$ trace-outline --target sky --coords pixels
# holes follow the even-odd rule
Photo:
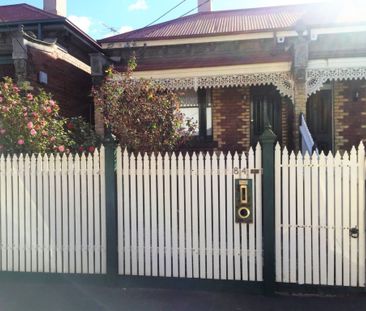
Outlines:
[[[95,39],[99,39],[135,29],[141,28],[149,24],[183,0],[78,0],[67,0],[67,14],[69,19]],[[268,6],[291,4],[319,2],[323,0],[212,0],[212,10],[224,10]],[[197,8],[197,0],[185,0],[181,5],[159,21],[161,22],[179,17],[191,10]],[[1,5],[15,4],[23,2],[35,6],[39,8],[43,8],[43,0],[0,0]]]

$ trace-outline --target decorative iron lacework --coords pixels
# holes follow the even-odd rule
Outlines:
[[[283,96],[287,96],[293,99],[294,85],[290,72],[274,72],[272,73],[242,74],[195,77],[177,78],[155,79],[164,87],[173,90],[181,90],[192,89],[196,90],[202,88],[238,87],[240,86],[261,85],[268,85],[273,84]]]
[[[316,69],[312,69],[307,71],[307,95],[309,96],[315,93],[321,89],[324,84],[328,81],[341,80],[357,80],[366,78],[366,67],[360,67],[358,68],[350,68]]]
[[[293,98],[293,83],[289,72],[276,72],[274,73],[242,74],[234,75],[207,76],[201,77],[177,78],[157,79],[162,85],[168,89],[173,89],[177,90],[182,89],[191,89],[208,88],[233,87],[255,85],[267,85],[274,84],[281,94],[288,97]]]

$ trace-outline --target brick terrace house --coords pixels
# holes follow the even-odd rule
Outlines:
[[[73,24],[66,17],[66,0],[44,0],[44,10],[25,4],[0,6],[0,77],[7,76],[14,78],[17,82],[28,81],[35,87],[40,87],[53,94],[55,99],[59,102],[62,114],[66,116],[84,116],[87,120],[94,121],[93,105],[90,93],[92,83],[91,80],[90,53],[97,53],[101,51],[99,44]]]
[[[305,116],[312,135],[320,150],[345,150],[366,137],[366,15],[361,8],[353,7],[351,2],[345,5],[327,3],[271,7],[225,11],[211,11],[211,1],[198,0],[198,13],[100,40],[105,55],[95,55],[93,73],[95,78],[103,74],[101,68],[109,62],[122,72],[132,52],[136,53],[138,66],[135,75],[139,77],[151,77],[158,80],[168,88],[183,92],[183,103],[181,109],[199,122],[198,149],[243,150],[256,143],[268,119],[281,144],[293,149],[299,148],[299,119],[301,113]]]

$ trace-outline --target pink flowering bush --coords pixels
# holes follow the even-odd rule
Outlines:
[[[52,99],[50,95],[41,90],[37,94],[33,94],[25,89],[21,89],[9,78],[4,78],[4,82],[0,82],[0,153],[48,153],[53,152],[68,153],[71,151],[79,151],[79,144],[85,140],[92,134],[86,130],[82,132],[73,131],[68,128],[69,121],[59,115],[59,105]],[[80,121],[80,126],[86,127],[86,122]],[[90,146],[97,146],[94,143]],[[75,138],[79,135],[78,139]]]

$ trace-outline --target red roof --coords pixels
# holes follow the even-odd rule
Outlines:
[[[296,25],[301,21],[310,26],[338,25],[350,21],[340,18],[344,12],[343,7],[327,3],[319,3],[317,4],[306,4],[256,8],[235,10],[206,12],[194,14],[126,33],[99,40],[102,43],[115,42],[138,41],[172,39],[224,35],[257,32],[295,29]],[[362,22],[366,22],[365,17]]]
[[[0,22],[7,22],[12,23],[10,22],[27,21],[40,20],[61,19],[65,19],[64,17],[42,10],[24,3],[21,4],[0,6]]]

